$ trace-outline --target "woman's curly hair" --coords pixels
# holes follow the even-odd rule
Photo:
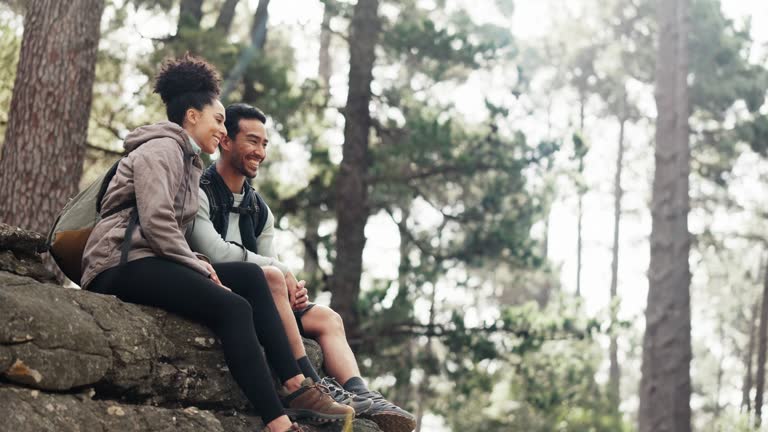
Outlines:
[[[166,59],[162,65],[157,75],[154,88],[154,92],[159,94],[165,104],[168,118],[172,122],[182,125],[186,111],[190,108],[202,110],[204,106],[210,104],[220,96],[220,76],[215,67],[203,59],[187,54],[179,58]]]

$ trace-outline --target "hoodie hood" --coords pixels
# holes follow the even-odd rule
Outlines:
[[[171,138],[175,140],[183,150],[185,154],[190,155],[194,153],[189,137],[182,127],[175,123],[166,121],[140,127],[132,131],[124,140],[124,150],[126,155],[145,143],[154,139],[161,138]]]

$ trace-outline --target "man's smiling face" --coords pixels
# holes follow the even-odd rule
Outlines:
[[[239,122],[239,131],[233,140],[230,139],[229,152],[227,161],[232,167],[243,175],[248,178],[253,178],[257,176],[260,165],[266,159],[267,153],[268,138],[265,125],[259,119],[241,119]]]

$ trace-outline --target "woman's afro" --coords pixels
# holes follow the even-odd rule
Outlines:
[[[168,103],[180,95],[187,93],[210,93],[218,96],[220,92],[220,77],[216,68],[201,58],[187,54],[182,57],[166,59],[157,75],[155,84],[154,91],[160,95],[164,103]]]

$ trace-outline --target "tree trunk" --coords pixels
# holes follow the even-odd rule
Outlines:
[[[410,216],[410,211],[409,207],[403,207],[400,220],[397,224],[400,238],[400,245],[399,249],[400,261],[398,268],[398,293],[393,303],[392,309],[396,314],[400,314],[407,319],[412,319],[412,302],[409,295],[408,275],[412,269],[410,254],[413,247],[408,234],[408,220]],[[406,338],[401,345],[403,351],[401,357],[402,363],[394,369],[394,374],[397,381],[394,391],[394,403],[404,406],[407,402],[411,400],[414,392],[411,383],[413,371],[416,367],[415,352],[418,348],[415,338]],[[402,311],[408,310],[407,315]]]
[[[689,286],[691,277],[689,266],[690,235],[688,230],[690,153],[688,117],[689,113],[687,80],[688,68],[688,0],[661,0],[657,3],[659,43],[656,61],[656,88],[655,95],[658,112],[655,141],[655,154],[656,168],[653,185],[651,246],[648,299],[646,310],[646,329],[643,344],[642,376],[640,389],[639,432],[682,432],[691,430],[690,383],[691,339],[690,302]]]
[[[183,28],[200,28],[200,25],[203,14],[202,10],[203,0],[181,0],[179,6],[179,13],[177,27],[177,32]]]
[[[427,407],[430,395],[430,387],[429,385],[430,377],[434,372],[432,365],[436,362],[435,358],[432,335],[428,335],[424,355],[426,360],[422,380],[419,384],[419,388],[417,398],[417,403],[416,426],[414,432],[422,432],[422,423],[424,415],[427,411]],[[432,283],[432,289],[430,297],[430,306],[428,326],[431,331],[435,323],[436,299],[436,284]]]
[[[319,272],[318,252],[317,251],[320,239],[318,232],[321,215],[320,209],[313,206],[306,209],[305,216],[304,265],[304,275],[312,280],[315,279]],[[319,61],[318,72],[318,77],[320,82],[323,87],[325,95],[325,107],[327,107],[330,94],[330,81],[332,73],[330,50],[331,33],[329,27],[330,19],[332,15],[330,8],[327,5],[324,9],[323,19],[321,28],[320,45],[318,56]],[[315,141],[311,141],[314,148]]]
[[[326,97],[328,97],[330,93],[330,81],[332,74],[332,65],[330,51],[331,38],[332,34],[330,28],[330,21],[333,14],[330,7],[326,6],[324,9],[323,18],[321,26],[320,41],[319,58],[318,75],[321,83],[326,93]]]
[[[257,77],[250,76],[247,72],[248,66],[255,57],[256,53],[263,51],[266,42],[267,24],[269,15],[268,12],[268,7],[270,0],[260,0],[252,23],[250,37],[251,43],[241,54],[236,65],[232,69],[229,75],[223,84],[221,95],[221,100],[228,104],[229,95],[234,89],[237,83],[242,82],[244,88],[242,98],[242,102],[255,104],[259,95],[254,86]]]
[[[625,131],[626,117],[622,114],[620,125],[614,184],[614,222],[610,293],[610,314],[612,333],[611,331],[609,354],[610,359],[609,376],[609,399],[614,413],[619,413],[620,397],[620,371],[618,361],[617,327],[619,303],[617,292],[619,256],[619,241],[621,210],[621,202],[623,194],[621,183],[625,142]]]
[[[766,264],[764,279],[763,296],[760,317],[758,339],[757,366],[755,388],[756,389],[754,409],[755,409],[755,426],[759,429],[761,425],[761,418],[763,402],[765,379],[765,372],[766,354],[768,339],[768,264]]]
[[[240,0],[226,0],[220,9],[214,28],[226,35],[229,34],[234,17],[236,8]]]
[[[751,409],[751,400],[750,395],[753,384],[753,362],[755,347],[755,341],[756,337],[755,330],[758,317],[759,303],[755,302],[751,311],[751,317],[749,325],[749,336],[747,349],[747,353],[745,361],[745,374],[742,391],[742,397],[741,408],[742,412],[750,413]]]
[[[313,282],[313,288],[319,281],[319,263],[318,250],[320,239],[318,232],[319,227],[320,215],[319,209],[307,209],[305,215],[305,230],[303,264],[303,272],[306,279]]]
[[[269,15],[268,8],[270,0],[260,0],[254,15],[254,17],[251,28],[251,35],[260,35],[262,36],[252,38],[252,45],[256,47],[259,51],[263,50],[266,42],[267,32],[267,24]]]
[[[713,413],[713,416],[716,421],[719,420],[722,414],[723,408],[720,402],[721,398],[724,372],[725,353],[722,351],[718,359],[717,373],[715,399],[715,405]],[[718,334],[719,340],[724,341],[726,340],[724,317],[718,314]]]
[[[579,178],[578,193],[577,237],[577,253],[576,286],[576,297],[581,297],[581,283],[582,261],[583,242],[582,233],[583,211],[583,198],[585,193],[583,184],[584,160],[585,153],[581,150],[578,155],[579,166],[578,167]],[[580,94],[580,134],[583,142],[584,138],[585,110],[585,96],[583,90]]]
[[[359,296],[362,267],[362,255],[366,239],[364,230],[369,214],[367,179],[369,152],[369,134],[371,123],[369,108],[371,93],[372,70],[375,58],[375,48],[379,33],[378,0],[359,0],[355,6],[350,29],[350,64],[348,97],[344,113],[345,117],[343,156],[335,186],[337,226],[337,255],[334,266],[334,274],[332,286],[333,294],[331,305],[343,318],[349,334],[356,335],[358,331],[357,301]]]
[[[23,38],[0,164],[0,221],[43,233],[47,231],[59,211],[78,190],[86,144],[97,51],[100,34],[100,21],[104,6],[104,0],[74,0],[65,2],[52,0],[32,0],[27,2]]]

